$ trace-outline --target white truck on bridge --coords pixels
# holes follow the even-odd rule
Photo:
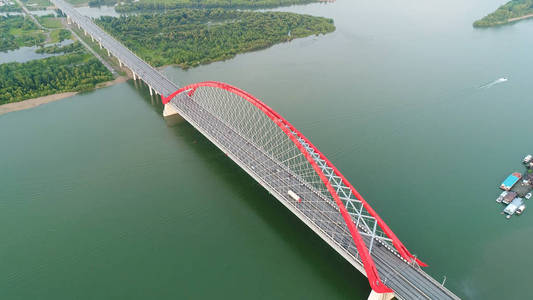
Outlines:
[[[294,192],[292,190],[288,190],[288,195],[293,199],[298,202],[301,202],[301,197],[299,196]]]

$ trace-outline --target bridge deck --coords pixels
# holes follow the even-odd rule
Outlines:
[[[196,128],[247,172],[339,253],[364,274],[364,270],[352,238],[336,206],[280,163],[249,142],[221,120],[204,109],[185,94],[174,97],[170,103],[190,124]],[[371,253],[382,281],[393,290],[399,299],[458,299],[455,295],[445,288],[424,272],[411,266],[394,251],[383,245],[378,244],[373,247]],[[50,0],[84,30],[98,41],[124,64],[161,95],[169,95],[179,87],[169,80],[165,76],[145,62],[97,26],[88,18],[82,15],[71,6],[62,0]],[[287,186],[291,186],[294,192],[307,195],[312,198],[302,202],[293,201],[287,194]],[[365,243],[369,244],[369,237],[363,236]]]

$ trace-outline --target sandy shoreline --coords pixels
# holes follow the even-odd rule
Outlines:
[[[520,17],[511,18],[506,21],[508,22],[514,22],[520,20],[529,18],[533,17],[533,14],[527,14],[529,15],[525,15]]]
[[[0,105],[0,115],[11,112],[16,111],[28,109],[44,104],[56,101],[70,97],[77,94],[79,92],[64,92],[66,93],[61,93],[49,95],[41,97],[29,99],[17,102]],[[109,86],[127,81],[128,77],[124,76],[120,76],[115,79],[114,80],[98,84],[95,88],[100,88]]]

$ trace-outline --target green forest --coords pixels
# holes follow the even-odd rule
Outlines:
[[[335,30],[333,20],[321,17],[282,12],[262,12],[216,9],[181,9],[161,14],[157,14],[114,17],[101,17],[97,23],[152,65],[158,66],[175,64],[185,68],[220,60],[230,59],[239,53],[261,49],[296,38],[328,33]]]
[[[319,0],[140,0],[136,2],[130,1],[121,2],[121,4],[116,7],[116,12],[127,12],[153,10],[160,10],[184,8],[221,8],[244,9],[252,9],[269,8],[299,4],[305,4],[319,2]],[[94,1],[114,1],[112,0],[91,0]]]
[[[112,74],[95,58],[91,55],[86,53],[72,53],[38,60],[34,60],[23,63],[19,63],[15,62],[11,63],[0,64],[0,104],[20,101],[26,99],[44,96],[57,93],[72,91],[85,91],[93,89],[98,83],[112,80]]]
[[[501,6],[497,10],[481,19],[474,22],[473,25],[475,27],[487,27],[505,24],[510,22],[517,21],[513,18],[518,18],[530,15],[533,15],[533,0],[512,0]]]

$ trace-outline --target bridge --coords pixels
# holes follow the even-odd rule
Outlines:
[[[51,0],[67,17],[67,22],[75,24],[117,60],[131,71],[134,80],[140,79],[149,86],[150,94],[159,94],[165,107],[163,113],[165,117],[180,116],[193,126],[259,183],[345,259],[368,278],[372,291],[368,299],[390,299],[394,296],[399,299],[460,299],[420,268],[427,266],[410,252],[370,205],[340,172],[301,132],[274,110],[247,92],[228,84],[217,82],[203,82],[181,87],[172,82],[63,0]]]

